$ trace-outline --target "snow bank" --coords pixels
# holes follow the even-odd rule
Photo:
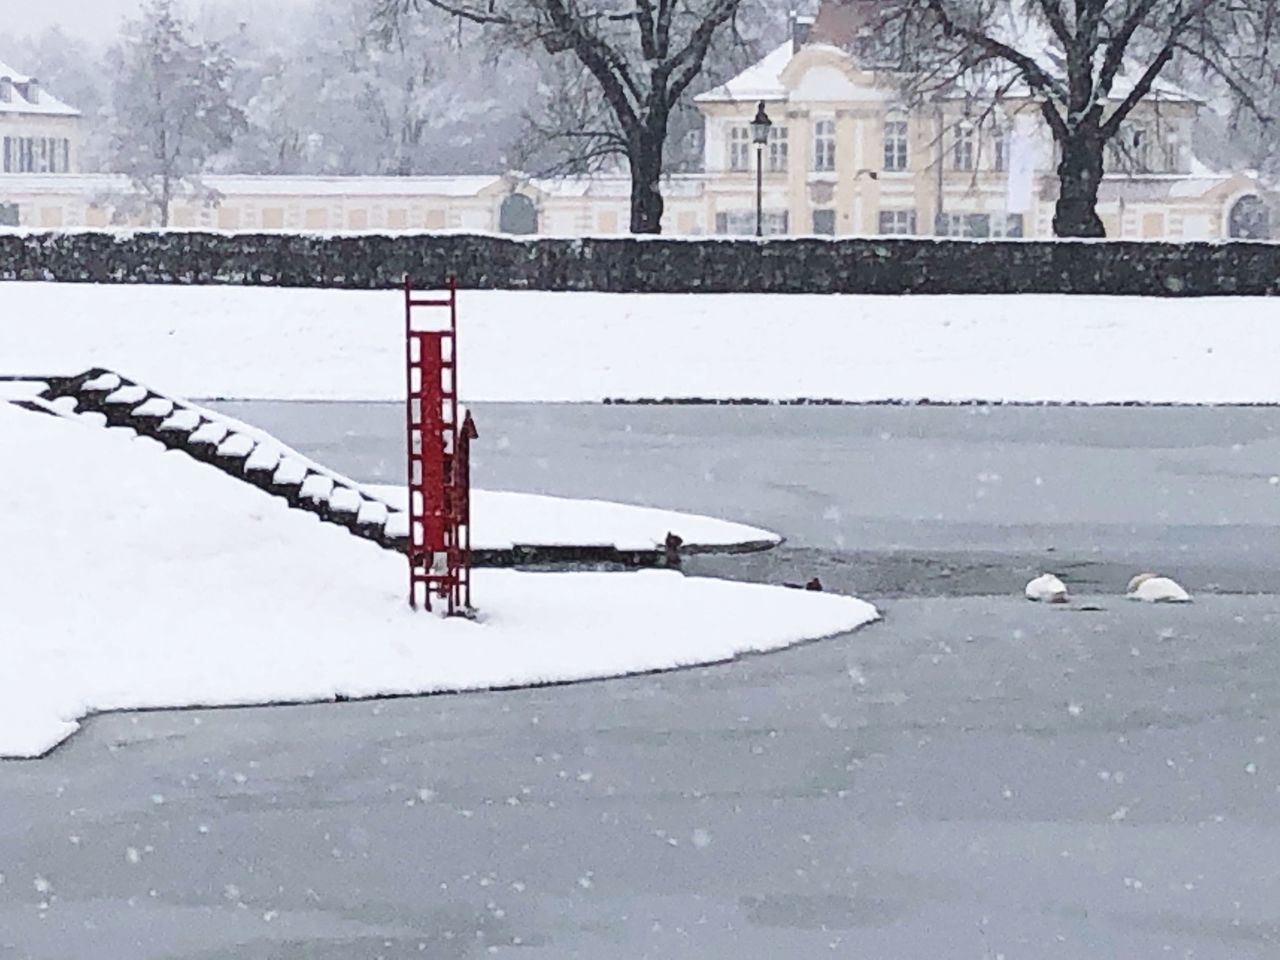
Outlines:
[[[502,491],[472,490],[472,546],[477,549],[508,549],[515,545],[612,545],[621,550],[649,550],[662,546],[669,531],[680,536],[687,547],[728,547],[746,544],[779,543],[781,538],[770,531],[704,516],[596,500],[576,499]],[[406,488],[392,485],[362,484],[363,490],[403,509],[407,499]]]
[[[0,402],[33,398],[46,388],[47,384],[37,381],[18,380],[14,381],[0,380]]]
[[[448,621],[406,609],[403,560],[156,443],[0,404],[0,444],[5,460],[0,492],[0,756],[38,756],[75,731],[78,719],[91,711],[162,706],[242,704],[453,690],[610,676],[720,660],[850,630],[876,617],[874,607],[852,598],[692,578],[666,571],[620,574],[534,574],[477,570],[474,589],[484,622]]]
[[[660,295],[463,291],[460,302],[460,392],[470,401],[594,401],[609,397],[818,397],[849,400],[1157,402],[1280,402],[1273,358],[1280,353],[1280,329],[1267,298],[1153,299],[1086,296],[881,297],[825,295]],[[96,364],[120,370],[166,392],[191,397],[322,399],[399,399],[404,385],[400,293],[284,289],[0,283],[0,372],[73,373]]]

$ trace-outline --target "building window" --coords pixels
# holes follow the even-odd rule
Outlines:
[[[998,125],[993,129],[992,138],[993,155],[992,160],[992,169],[997,172],[1004,172],[1008,171],[1010,141],[1008,129]]]
[[[974,213],[944,213],[938,218],[937,227],[937,234],[941,236],[979,238],[989,237],[991,233],[991,219],[988,214]]]
[[[1143,126],[1135,125],[1130,134],[1131,151],[1134,171],[1140,173],[1152,172],[1151,160],[1151,147],[1149,131]]]
[[[750,170],[750,150],[751,144],[749,127],[744,126],[733,126],[730,131],[730,171],[743,172]]]
[[[69,140],[65,138],[25,137],[3,137],[3,147],[0,159],[0,170],[6,173],[70,173]]]
[[[754,209],[717,212],[715,218],[715,232],[719,235],[732,235],[747,236],[754,235],[756,224],[756,213]],[[785,235],[788,231],[788,211],[771,211],[765,210],[762,219],[763,235]]]
[[[814,124],[814,159],[813,170],[820,172],[833,171],[835,167],[835,120],[820,120]]]
[[[959,171],[970,171],[974,170],[975,146],[974,127],[965,120],[955,124],[953,130],[953,169]]]
[[[1018,238],[1024,236],[1024,219],[1023,214],[945,213],[938,219],[937,232],[941,236],[977,238],[995,237]]]
[[[898,209],[896,210],[880,210],[879,215],[879,233],[885,235],[916,235],[916,213],[914,209]]]
[[[1130,123],[1123,126],[1119,132],[1107,143],[1105,154],[1104,165],[1108,172],[1120,172],[1135,174],[1152,172],[1152,154],[1150,134],[1145,125],[1138,123]]]
[[[1238,199],[1231,207],[1228,213],[1228,236],[1237,239],[1262,240],[1270,239],[1270,213],[1264,201],[1256,195],[1245,195]]]
[[[835,209],[824,208],[826,209],[815,209],[812,216],[813,224],[813,233],[816,235],[835,235]]]
[[[889,171],[902,171],[908,168],[909,151],[908,142],[908,124],[905,119],[897,118],[889,118],[884,125],[884,170]]]
[[[1002,219],[999,215],[993,215],[990,222],[991,230],[991,237],[1020,238],[1024,237],[1024,219],[1021,213],[1006,214]]]
[[[775,126],[770,128],[768,147],[768,171],[773,172],[786,172],[788,164],[788,132],[786,126]]]
[[[1161,145],[1161,149],[1164,171],[1171,173],[1183,173],[1182,148],[1180,139],[1176,131],[1170,130]]]

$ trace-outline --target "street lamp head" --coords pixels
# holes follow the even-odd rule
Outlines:
[[[761,147],[767,143],[772,122],[765,111],[764,102],[759,101],[756,114],[750,124],[753,143]]]

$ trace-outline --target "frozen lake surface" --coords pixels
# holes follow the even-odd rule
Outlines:
[[[677,674],[496,694],[285,708],[95,717],[66,748],[37,763],[0,764],[0,955],[67,960],[105,956],[231,958],[441,957],[756,958],[826,955],[885,958],[1274,958],[1280,946],[1280,594],[1280,409],[866,408],[653,408],[479,405],[476,482],[491,488],[615,499],[707,513],[780,531],[789,543],[769,556],[694,559],[690,571],[775,581],[812,575],[881,605],[886,620],[846,638]],[[361,480],[398,480],[398,405],[250,405],[225,408]],[[1118,597],[1130,575],[1149,568],[1178,577],[1197,598],[1189,607],[1141,606]],[[1102,610],[1057,610],[1020,599],[1026,578],[1047,567]]]

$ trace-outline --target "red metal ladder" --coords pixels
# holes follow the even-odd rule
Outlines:
[[[420,593],[424,609],[431,610],[431,593],[445,599],[449,616],[470,612],[469,442],[477,433],[469,415],[460,424],[457,394],[457,279],[450,277],[443,297],[415,296],[409,276],[403,280],[406,351],[406,404],[407,450],[409,602],[416,610]],[[415,323],[415,311],[448,309],[448,323]]]

